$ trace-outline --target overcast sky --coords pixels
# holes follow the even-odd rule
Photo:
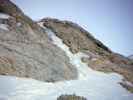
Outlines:
[[[127,56],[133,54],[133,0],[11,0],[15,3],[24,11],[24,13],[31,17],[32,19],[37,20],[38,20],[45,17],[51,17],[60,19],[64,20],[69,20],[77,23],[90,32],[98,39],[115,52],[117,52]]]

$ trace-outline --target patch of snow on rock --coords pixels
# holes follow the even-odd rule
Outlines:
[[[4,13],[0,13],[0,19],[7,19],[11,16],[9,15]]]
[[[0,22],[0,29],[8,31],[9,29],[8,30],[8,25],[6,24],[1,24]]]
[[[0,13],[0,20],[10,19],[9,18],[10,16],[9,15],[4,13]],[[0,29],[5,30],[9,30],[8,27],[8,25],[6,24],[0,23]]]
[[[17,23],[17,27],[19,27],[23,25],[21,24],[23,23],[19,22]]]

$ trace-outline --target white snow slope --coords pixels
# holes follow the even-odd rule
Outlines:
[[[86,64],[81,61],[81,57],[86,56],[88,57],[89,56],[82,53],[74,54],[73,54],[70,52],[69,47],[68,47],[64,44],[63,43],[61,39],[54,35],[56,34],[50,30],[45,28],[52,43],[57,46],[61,48],[66,54],[69,58],[71,63],[77,68],[79,74],[79,78],[76,80],[66,81],[53,83],[49,83],[37,81],[32,79],[20,78],[9,76],[0,76],[0,100],[56,100],[58,96],[59,96],[62,94],[75,94],[81,96],[83,96],[87,98],[87,100],[132,100],[133,98],[133,94],[131,93],[130,93],[119,84],[122,80],[122,76],[119,75],[114,73],[110,74],[106,74],[101,72],[95,71],[88,67],[87,64]]]

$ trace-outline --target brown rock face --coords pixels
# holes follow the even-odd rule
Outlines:
[[[99,41],[94,38],[90,33],[86,31],[82,28],[76,24],[73,23],[68,21],[61,21],[57,19],[47,18],[43,19],[42,18],[41,22],[44,22],[44,26],[45,26],[51,29],[55,32],[57,36],[61,38],[66,45],[70,47],[70,49],[73,53],[82,52],[83,52],[90,56],[90,58],[83,58],[82,60],[87,63],[88,63],[89,67],[90,67],[96,70],[107,72],[116,72],[124,76],[126,80],[127,80],[133,83],[133,64],[131,60],[121,55],[114,53],[108,48],[105,46]]]
[[[1,18],[0,16],[0,26],[4,25],[4,28],[0,27],[0,74],[3,75],[12,75],[22,77],[26,77],[33,78],[39,80],[51,82],[64,80],[68,80],[77,78],[77,72],[76,68],[69,63],[69,59],[61,49],[54,45],[50,42],[46,33],[44,29],[42,29],[39,25],[32,21],[29,17],[25,16],[21,10],[15,5],[8,0],[0,0],[0,14],[4,15],[5,16],[9,16],[9,18]],[[6,31],[5,29],[6,26]]]

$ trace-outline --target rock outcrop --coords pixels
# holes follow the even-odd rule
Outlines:
[[[69,63],[69,59],[66,55],[61,49],[54,45],[50,42],[46,33],[44,29],[41,28],[38,24],[33,21],[22,12],[18,7],[8,0],[0,0],[0,51],[0,74],[3,75],[12,75],[22,77],[26,77],[33,78],[39,80],[45,81],[52,82],[63,80],[77,79],[77,71],[75,67]]]
[[[61,96],[56,99],[59,100],[88,100],[85,98],[80,96],[72,95],[61,95]]]

